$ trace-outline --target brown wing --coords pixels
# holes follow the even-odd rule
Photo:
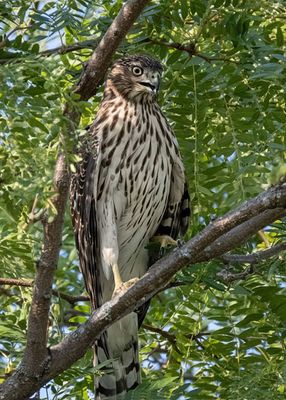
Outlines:
[[[99,144],[93,142],[92,150],[86,150],[82,155],[82,161],[78,164],[76,173],[72,176],[70,196],[71,204],[72,223],[74,229],[76,246],[78,251],[80,263],[80,267],[84,278],[86,289],[90,297],[93,310],[101,305],[101,291],[99,283],[99,278],[100,270],[97,264],[98,256],[97,224],[96,219],[96,211],[94,195],[98,174]]]
[[[155,235],[167,235],[175,239],[183,236],[187,231],[189,225],[190,213],[190,198],[188,190],[187,182],[185,182],[183,194],[180,201],[178,203],[174,204],[170,201],[167,207],[162,220]]]
[[[171,185],[167,207],[163,217],[156,233],[156,235],[167,235],[175,239],[184,235],[188,229],[190,213],[190,199],[188,191],[188,187],[183,163],[178,148],[177,148],[176,157],[172,162]],[[174,143],[177,147],[177,141],[175,139]]]

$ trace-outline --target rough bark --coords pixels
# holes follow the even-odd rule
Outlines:
[[[174,250],[171,254],[155,263],[145,275],[132,287],[122,295],[114,298],[106,303],[91,316],[88,321],[73,332],[65,337],[62,342],[50,348],[46,355],[44,362],[41,375],[29,377],[24,373],[22,365],[6,382],[0,389],[0,399],[18,400],[25,399],[25,395],[19,395],[24,388],[25,379],[28,380],[34,391],[38,389],[50,380],[68,368],[77,360],[82,357],[98,335],[114,322],[124,316],[150,298],[168,284],[174,274],[185,266],[208,260],[221,255],[238,244],[237,237],[238,230],[242,243],[258,229],[257,225],[259,220],[259,228],[285,216],[286,200],[286,184],[272,187],[255,198],[244,203],[236,209],[217,219],[183,246]],[[216,246],[221,240],[225,244],[222,246]],[[13,392],[9,391],[10,386],[14,388]],[[210,254],[210,249],[213,249],[213,255]],[[240,230],[244,228],[243,235]]]
[[[62,237],[65,210],[68,197],[70,178],[67,164],[64,154],[60,154],[57,161],[54,174],[54,187],[55,195],[52,200],[56,213],[52,222],[43,221],[44,235],[43,247],[40,258],[36,265],[36,273],[32,301],[29,315],[27,337],[27,344],[21,364],[17,369],[0,387],[0,400],[19,400],[27,398],[41,387],[41,381],[49,369],[50,361],[50,352],[47,346],[48,319],[52,292],[52,285],[54,272],[57,266]],[[74,91],[79,94],[81,99],[88,100],[95,92],[98,85],[102,80],[111,60],[112,56],[148,1],[149,0],[129,0],[123,6],[93,53],[83,72],[80,81]],[[67,104],[64,111],[65,118],[69,119],[68,128],[72,130],[77,126],[80,117],[76,109]]]
[[[113,55],[115,51],[147,3],[149,0],[129,0],[121,9],[119,13],[112,23],[110,27],[100,42],[95,51],[92,55],[83,73],[75,91],[80,95],[82,100],[86,100],[95,94],[96,89],[106,71],[106,66],[109,66]]]

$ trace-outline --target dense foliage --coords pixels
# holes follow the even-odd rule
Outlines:
[[[189,236],[193,236],[215,217],[223,214],[279,179],[286,153],[285,65],[286,7],[284,0],[165,0],[149,4],[114,57],[129,53],[148,53],[162,60],[166,68],[159,100],[178,137],[189,180],[193,213]],[[34,220],[45,208],[48,218],[53,219],[51,181],[60,141],[69,155],[71,170],[75,159],[71,151],[84,132],[84,128],[94,118],[102,93],[101,87],[93,100],[77,104],[82,114],[81,127],[72,138],[62,113],[64,103],[77,100],[71,90],[92,50],[119,10],[122,1],[61,0],[41,1],[7,0],[0,2],[1,19],[0,66],[1,81],[0,106],[1,164],[0,187],[0,277],[33,279],[36,263],[43,240],[41,222],[32,223],[29,216],[34,210]],[[225,265],[219,260],[186,268],[176,279],[185,284],[160,294],[155,298],[140,333],[143,385],[129,397],[133,399],[180,399],[265,400],[286,398],[286,374],[285,345],[286,327],[285,257],[282,253],[266,261],[256,264],[244,280],[235,277],[235,273],[248,270],[245,264]],[[18,365],[23,351],[32,288],[0,285],[0,364],[2,381]],[[40,399],[88,399],[92,388],[91,352],[40,391]],[[55,290],[77,296],[83,292],[83,281],[79,272],[69,215],[67,211],[62,249],[54,283]],[[89,313],[89,302],[77,302],[74,306],[55,295],[51,309],[50,344],[57,343],[64,335],[86,319]],[[278,221],[233,252],[243,254],[257,251],[285,239],[285,221]],[[235,278],[230,282],[223,279],[229,269]],[[185,45],[186,52],[179,44]]]

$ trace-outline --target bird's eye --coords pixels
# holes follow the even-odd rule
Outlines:
[[[143,73],[143,69],[140,67],[136,66],[135,65],[132,69],[133,74],[136,76],[141,76]]]

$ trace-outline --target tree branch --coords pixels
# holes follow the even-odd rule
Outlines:
[[[195,43],[191,42],[188,44],[183,44],[176,42],[169,42],[162,40],[152,38],[148,38],[144,40],[148,44],[153,44],[175,49],[181,51],[186,52],[191,57],[196,56],[204,60],[209,63],[215,61],[219,61],[237,64],[241,62],[224,56],[211,56],[198,52]],[[48,57],[57,54],[63,55],[68,53],[86,49],[92,50],[96,48],[100,42],[98,38],[93,39],[89,39],[67,45],[63,45],[50,49],[39,52],[39,56]],[[0,64],[5,64],[12,61],[15,62],[15,60],[20,61],[18,60],[25,57],[23,56],[17,58],[13,57],[6,59],[1,59]],[[106,62],[110,63],[111,57],[109,58],[107,54],[106,55],[108,59]],[[105,42],[108,42],[109,38],[108,36]],[[3,42],[3,47],[7,44]],[[100,51],[98,56],[101,56]],[[0,43],[0,49],[1,47],[1,42]],[[81,97],[84,99],[86,97]]]
[[[54,289],[52,289],[52,295],[65,300],[71,304],[72,305],[73,305],[78,302],[83,301],[89,301],[89,297],[87,296],[82,295],[76,296],[70,295]],[[0,286],[4,285],[11,286],[29,287],[33,287],[35,282],[27,280],[23,279],[5,278],[0,278]]]
[[[151,332],[158,333],[159,335],[167,340],[178,354],[182,355],[182,353],[179,349],[177,345],[177,340],[176,335],[169,332],[165,331],[162,329],[149,324],[143,324],[142,327],[143,328],[150,331]],[[210,334],[210,332],[199,332],[201,333],[195,334],[183,335],[188,339],[194,341],[202,347],[202,345],[199,339],[205,336],[211,335]]]
[[[213,61],[221,61],[239,64],[239,62],[235,60],[226,57],[212,56],[208,56],[198,52],[195,43],[191,42],[188,44],[183,44],[175,42],[168,42],[164,40],[160,40],[151,38],[149,38],[145,41],[150,43],[175,49],[177,50],[186,52],[191,57],[196,56],[210,63]]]
[[[232,63],[239,64],[239,62],[233,59],[222,56],[209,56],[198,52],[194,43],[183,44],[176,42],[168,42],[164,40],[155,39],[151,38],[147,38],[144,42],[151,44],[158,45],[186,52],[190,57],[195,56],[203,59],[209,63],[213,61],[219,61],[228,62]],[[45,50],[39,53],[42,56],[49,56],[55,54],[65,54],[76,51],[86,49],[94,49],[98,44],[99,40],[97,39],[92,39],[86,40],[68,45],[59,46],[55,48],[51,49]]]
[[[143,324],[142,326],[143,328],[148,330],[151,332],[157,333],[162,337],[166,339],[171,345],[176,352],[181,355],[182,355],[182,353],[179,349],[176,342],[177,342],[176,337],[175,335],[161,329],[152,325],[147,324]]]
[[[0,388],[0,400],[18,400],[25,399],[39,388],[39,382],[49,368],[51,359],[47,344],[48,319],[52,290],[53,275],[58,262],[59,252],[61,245],[65,209],[68,197],[70,177],[64,154],[60,154],[57,161],[53,179],[55,195],[52,200],[56,213],[52,222],[44,221],[44,239],[42,252],[37,265],[33,294],[28,323],[27,344],[21,364],[15,372]],[[75,90],[79,95],[81,99],[87,100],[94,94],[99,83],[103,78],[113,55],[122,40],[149,0],[128,0],[123,6],[100,42],[96,50],[92,55]],[[64,115],[70,119],[70,127],[71,131],[79,123],[79,114],[72,106],[66,105]]]
[[[234,272],[231,272],[229,269],[225,268],[218,272],[217,275],[224,283],[229,284],[235,281],[246,279],[246,278],[254,273],[254,269],[252,265],[243,271],[238,273]]]
[[[282,243],[277,245],[276,245],[265,250],[250,254],[246,255],[234,254],[226,254],[221,257],[221,260],[225,262],[226,263],[243,263],[254,264],[259,263],[259,262],[270,258],[284,251],[286,251],[286,243]]]
[[[92,39],[86,40],[68,45],[59,46],[55,48],[46,50],[40,52],[39,55],[44,56],[48,56],[56,54],[65,54],[76,51],[86,49],[95,49],[99,42],[98,38],[94,39]]]
[[[56,213],[52,222],[44,222],[44,236],[42,253],[36,267],[37,269],[34,284],[33,296],[28,320],[27,343],[22,362],[23,368],[27,376],[34,375],[36,370],[42,365],[47,353],[46,347],[48,336],[47,337],[52,284],[54,272],[57,265],[61,243],[65,209],[68,195],[69,185],[69,177],[65,161],[64,156],[60,155],[57,161],[53,182],[56,193],[52,200]]]
[[[286,243],[281,243],[265,250],[261,251],[251,254],[246,255],[234,254],[226,254],[220,257],[220,258],[224,263],[229,264],[235,263],[250,264],[250,266],[244,270],[240,272],[234,272],[230,271],[229,267],[227,267],[218,272],[217,276],[223,280],[224,282],[228,284],[235,281],[245,279],[250,275],[255,274],[254,265],[262,261],[270,258],[286,250]]]
[[[258,214],[227,232],[204,249],[198,257],[198,262],[207,261],[211,259],[216,258],[225,253],[246,242],[249,237],[257,233],[258,230],[272,223],[272,222],[285,216],[286,212],[284,208],[278,207],[279,208],[267,209]]]
[[[148,0],[130,0],[125,3],[100,42],[95,51],[92,55],[81,77],[75,92],[79,94],[82,100],[86,100],[95,94],[96,89],[106,71],[106,67],[110,64],[113,54],[143,9],[148,2]]]
[[[23,371],[20,367],[0,388],[0,399],[11,400],[23,400],[30,394],[68,368],[77,360],[82,357],[98,336],[110,325],[147,301],[170,282],[174,274],[187,265],[191,265],[215,257],[221,256],[225,251],[237,246],[238,236],[243,243],[253,232],[253,221],[266,225],[285,215],[286,201],[286,183],[272,187],[255,198],[244,203],[224,216],[217,219],[183,246],[175,250],[167,256],[155,263],[143,277],[133,286],[120,296],[115,297],[93,313],[87,322],[65,337],[62,342],[50,348],[45,360],[44,369],[42,365],[37,378],[28,380],[28,390],[26,380],[27,376],[23,375]],[[241,225],[245,236],[241,237]],[[209,251],[213,249],[213,254]],[[20,397],[19,393],[24,393]]]
[[[0,278],[0,287],[1,285],[14,286],[29,287],[33,287],[33,282],[25,279],[6,278],[5,278]]]

